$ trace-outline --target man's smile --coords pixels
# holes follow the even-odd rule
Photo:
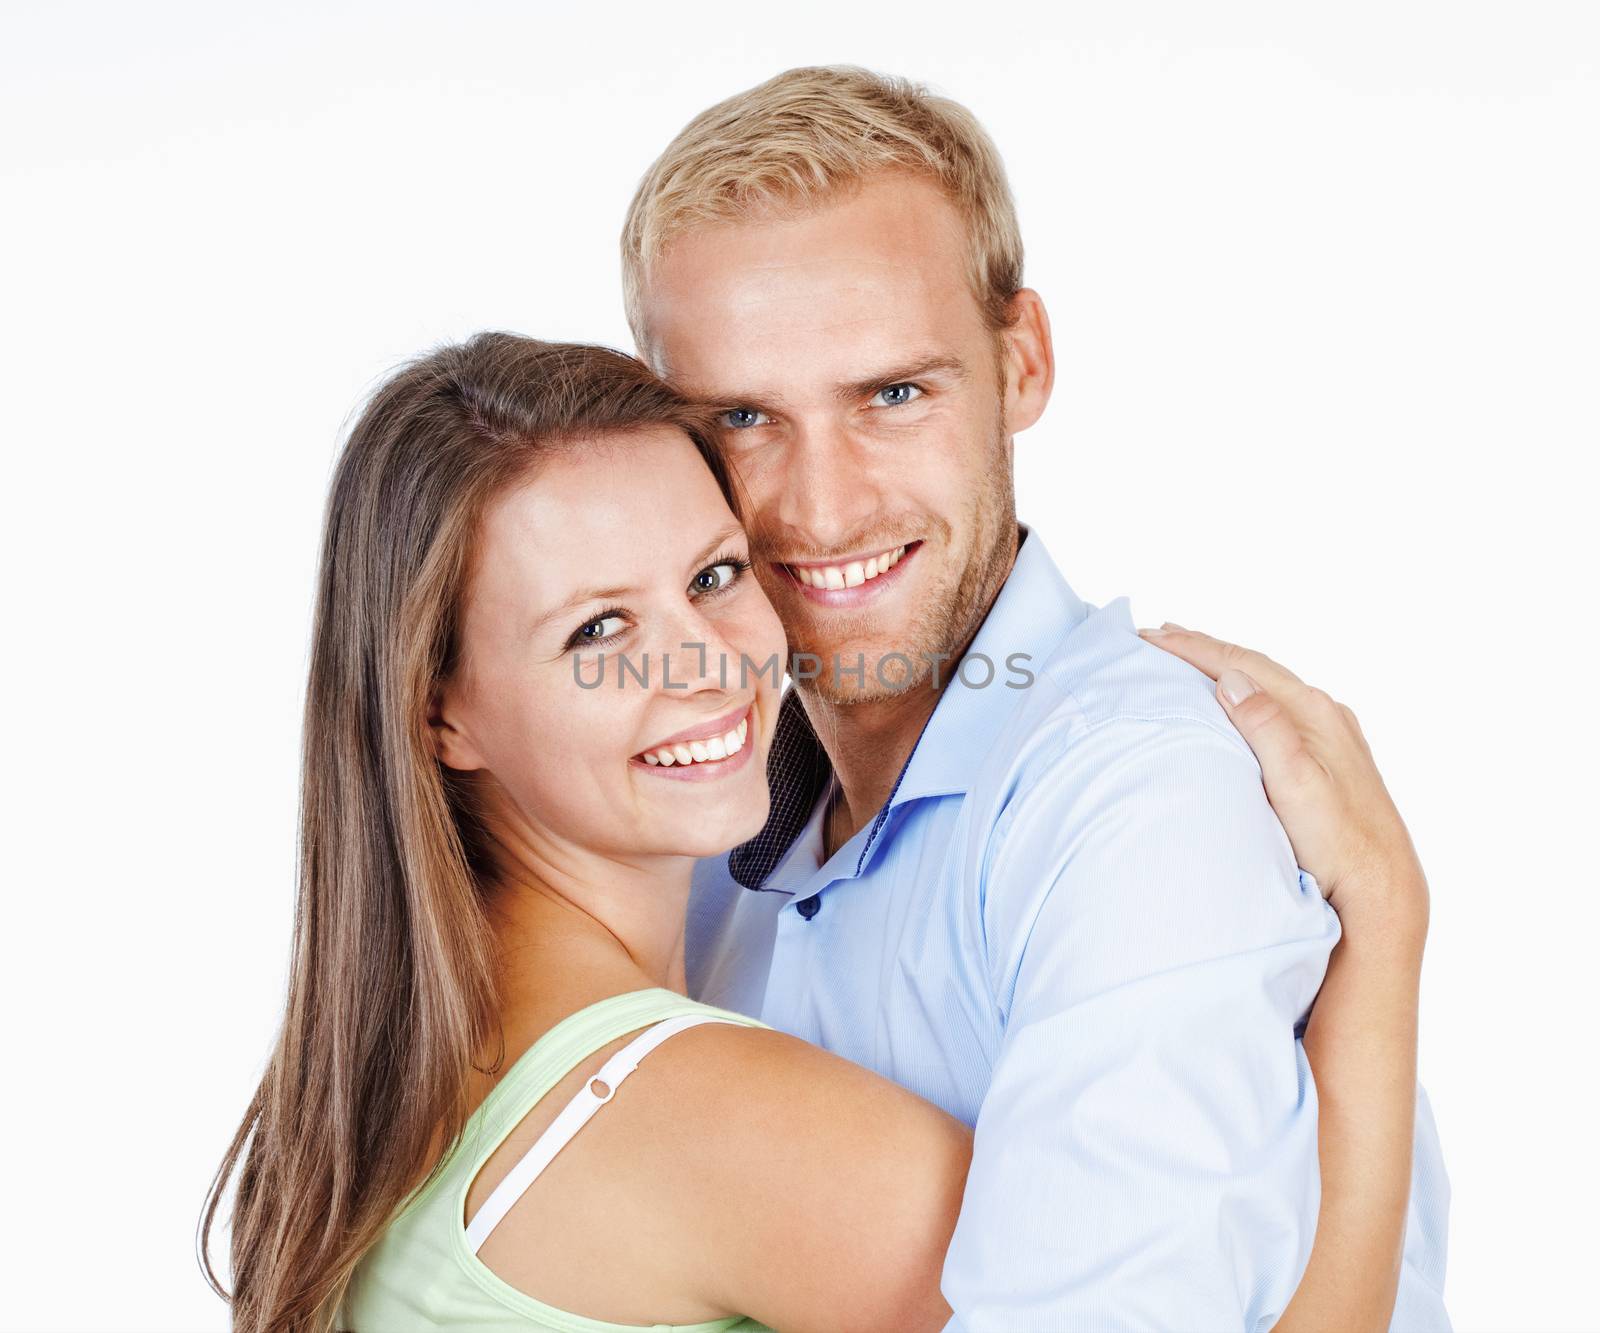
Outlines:
[[[823,606],[842,608],[855,608],[866,604],[899,580],[905,566],[922,545],[921,539],[875,552],[824,562],[775,562],[775,567],[782,570],[792,584],[810,601]]]

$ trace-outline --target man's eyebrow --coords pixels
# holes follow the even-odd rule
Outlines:
[[[937,375],[946,375],[958,381],[968,377],[967,365],[958,358],[941,354],[898,365],[864,378],[837,386],[833,393],[841,400],[853,401],[891,385]],[[787,401],[781,391],[771,388],[733,393],[695,393],[696,399],[716,413],[738,409],[781,410]]]
[[[617,602],[638,590],[627,585],[600,588],[588,588],[575,593],[571,598],[534,622],[533,629],[538,630],[554,620],[567,616],[586,604],[597,601]],[[743,534],[743,528],[736,522],[726,526],[690,560],[690,573],[698,572],[726,543]]]
[[[959,381],[967,377],[966,366],[960,359],[946,355],[935,355],[910,363],[904,364],[856,381],[839,385],[835,391],[838,398],[844,401],[856,401],[890,386],[933,376],[943,375]]]

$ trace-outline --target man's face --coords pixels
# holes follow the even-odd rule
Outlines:
[[[646,357],[681,390],[721,407],[725,447],[747,495],[756,569],[788,632],[791,652],[816,655],[823,667],[815,686],[837,703],[882,698],[928,676],[932,658],[959,653],[980,624],[1016,553],[1010,434],[1032,420],[1016,421],[1014,357],[986,321],[967,278],[965,234],[959,214],[931,182],[893,172],[814,212],[699,227],[675,239],[655,265],[642,301]]]

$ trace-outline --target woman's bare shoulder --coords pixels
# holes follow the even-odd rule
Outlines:
[[[799,1039],[768,1028],[706,1022],[676,1033],[649,1052],[614,1095],[555,1158],[483,1248],[483,1261],[512,1285],[559,1309],[620,1323],[691,1323],[741,1313],[783,1330],[942,1327],[947,1315],[937,1284],[970,1158],[970,1131],[961,1123],[887,1079]],[[625,1038],[582,1061],[529,1115],[475,1194],[498,1177]]]
[[[938,1291],[938,1278],[970,1160],[971,1136],[967,1126],[889,1080],[806,1042],[770,1029],[706,1023],[675,1036],[650,1058],[663,1057],[639,1090],[640,1144],[650,1156],[662,1206],[700,1240],[698,1280],[705,1298],[786,1329],[941,1326],[948,1315]]]

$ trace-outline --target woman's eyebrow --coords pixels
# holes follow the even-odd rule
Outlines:
[[[698,572],[726,543],[744,535],[742,526],[736,522],[725,527],[688,563],[690,573]]]
[[[619,586],[606,588],[591,588],[580,591],[563,604],[537,619],[530,628],[535,630],[540,629],[552,621],[569,615],[588,603],[595,601],[617,601],[637,590],[631,587]]]
[[[531,627],[536,630],[555,620],[571,614],[586,604],[598,601],[620,601],[639,590],[634,586],[613,586],[583,589],[577,592],[563,604],[537,619]],[[743,535],[743,528],[734,522],[723,529],[697,553],[689,563],[690,573],[697,572],[728,542]]]

